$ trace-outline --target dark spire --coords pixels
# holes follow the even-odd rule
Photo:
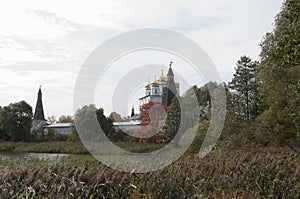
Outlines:
[[[169,67],[170,65],[169,70],[167,74],[167,77],[174,77],[174,73],[173,72],[172,67],[171,67],[173,62],[171,60],[169,65]]]
[[[132,118],[135,114],[134,107],[134,104],[132,108],[131,116]]]
[[[42,98],[41,85],[39,88],[37,101],[34,115],[34,120],[45,120],[44,115],[43,107]]]
[[[174,79],[174,74],[171,66],[173,62],[171,61],[170,60],[169,70],[167,74],[167,77],[166,88],[164,89],[163,100],[162,100],[164,105],[169,106],[171,104],[172,100],[175,96],[177,93],[176,87]]]

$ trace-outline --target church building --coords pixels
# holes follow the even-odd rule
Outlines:
[[[156,105],[160,105],[167,111],[168,107],[170,106],[173,99],[177,94],[178,96],[180,91],[179,88],[180,84],[177,82],[175,82],[175,78],[174,73],[172,69],[172,60],[170,63],[168,72],[165,77],[162,70],[160,77],[156,79],[152,83],[148,83],[145,87],[145,96],[139,99],[140,101],[140,114],[142,118],[139,129],[138,128],[135,132],[136,135],[140,136],[139,142],[151,141],[160,143],[166,141],[166,136],[162,129],[165,123],[166,115],[158,112],[150,118],[150,108]],[[155,135],[149,138],[142,138],[146,135],[152,134],[155,131]]]
[[[174,74],[172,68],[172,64],[173,62],[171,61],[169,66],[169,70],[166,76],[163,74],[163,70],[161,70],[161,74],[159,78],[150,83],[150,81],[145,87],[145,96],[140,98],[140,107],[144,104],[146,104],[150,102],[157,103],[161,103],[168,107],[171,103],[172,100],[177,93],[179,95],[180,90],[179,89],[179,83],[174,81]]]
[[[140,113],[135,116],[134,111],[134,107],[132,110],[131,117],[129,122],[114,122],[113,124],[115,129],[124,131],[129,130],[134,130],[135,134],[139,136],[143,134],[147,134],[150,131],[154,130],[158,127],[164,124],[165,115],[157,114],[155,118],[150,119],[149,112],[152,106],[157,105],[161,105],[166,110],[171,103],[174,97],[180,93],[180,84],[177,82],[175,82],[175,77],[174,73],[172,69],[172,60],[169,66],[168,74],[165,76],[162,69],[159,78],[155,78],[153,82],[148,82],[145,87],[145,95],[139,99],[140,105],[139,109]],[[160,142],[166,139],[166,138],[163,132],[158,132],[152,139],[156,142]],[[140,142],[141,141],[146,140],[141,138]]]

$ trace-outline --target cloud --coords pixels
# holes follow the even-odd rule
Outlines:
[[[2,61],[0,65],[9,63],[28,62],[42,62],[56,60],[58,61],[70,59],[70,55],[71,53],[69,49],[65,46],[59,45],[58,43],[46,40],[47,39],[34,38],[18,36],[0,36],[0,50],[2,57]]]
[[[90,26],[74,22],[65,18],[60,17],[54,13],[43,10],[27,9],[26,8],[26,12],[31,15],[36,16],[42,19],[46,22],[51,24],[60,26],[63,29],[70,32],[75,31],[84,30],[90,28]]]
[[[142,28],[160,28],[174,30],[184,34],[194,40],[205,50],[215,63],[223,80],[228,81],[234,72],[233,67],[240,56],[245,54],[250,56],[254,59],[258,59],[259,48],[258,44],[265,33],[272,30],[274,18],[280,8],[282,1],[266,0],[255,0],[251,1],[245,0],[226,0],[222,1],[216,0],[206,1],[202,0],[178,1],[168,0],[164,1],[158,0],[149,1],[131,0],[93,0],[89,1],[77,0],[62,1],[58,0],[46,1],[31,0],[25,1],[10,0],[12,1],[0,1],[0,25],[1,29],[0,36],[0,105],[24,99],[34,106],[36,98],[36,92],[39,85],[43,85],[44,98],[46,114],[58,116],[62,114],[72,114],[72,90],[76,79],[76,75],[84,61],[93,50],[103,42],[112,37],[125,31]],[[184,70],[185,63],[181,60],[165,54],[155,54],[143,56],[135,54],[139,57],[128,57],[121,60],[116,64],[122,67],[129,68],[136,65],[153,64],[168,64],[170,58],[177,62],[178,72],[184,74],[194,83],[202,82],[198,79],[193,79],[193,72]],[[112,68],[110,78],[112,82],[118,82],[124,71],[117,67]],[[155,74],[146,74],[145,80],[153,78]],[[112,89],[113,83],[105,86],[107,92]],[[110,108],[107,104],[106,112],[111,112]]]

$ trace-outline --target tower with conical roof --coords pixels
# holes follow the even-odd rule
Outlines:
[[[168,107],[171,103],[173,98],[176,96],[177,92],[176,84],[175,83],[174,78],[174,74],[172,68],[172,61],[170,61],[169,70],[167,74],[166,86],[165,87],[162,99],[162,103]]]
[[[47,122],[44,117],[44,113],[42,99],[41,85],[38,92],[38,94],[37,101],[35,110],[34,115],[34,117],[32,123],[32,127],[31,132],[34,133],[41,133],[43,129],[47,124]]]
[[[35,110],[34,117],[35,120],[45,120],[44,115],[43,105],[42,101],[42,98],[41,85],[38,92],[38,96]]]

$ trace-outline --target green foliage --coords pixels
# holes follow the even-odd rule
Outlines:
[[[166,128],[165,133],[166,134],[168,139],[171,140],[174,138],[178,131],[180,125],[181,117],[181,111],[179,102],[178,97],[174,97],[171,104],[168,108],[167,113],[166,125],[165,128]],[[175,144],[178,144],[178,142],[175,142]]]
[[[100,131],[100,127],[108,138],[113,140],[117,137],[116,133],[113,127],[112,121],[106,118],[104,114],[104,110],[101,108],[97,109],[93,104],[84,106],[76,111],[75,118],[76,130],[80,132],[80,138],[86,141],[98,140],[99,141],[104,140]]]
[[[99,130],[95,124],[98,123],[96,116],[95,117],[96,111],[97,110],[95,106],[96,105],[86,105],[76,111],[75,116],[75,120],[76,130],[80,132],[81,134],[80,138],[87,141],[92,139],[96,139]]]
[[[132,136],[133,134],[134,136],[135,130],[126,130],[126,132],[122,131],[124,130],[118,129],[120,130],[116,130],[116,134],[114,135],[116,135],[112,140],[116,145],[119,142],[123,142],[134,143],[138,142],[139,138]]]
[[[232,107],[234,107],[234,112],[237,119],[247,121],[252,120],[256,118],[258,114],[258,104],[260,98],[258,88],[257,74],[258,68],[258,62],[254,61],[254,63],[249,57],[243,56],[238,61],[236,65],[235,72],[231,81],[228,86],[231,90],[231,98]]]
[[[32,122],[33,112],[32,114],[32,109],[30,105],[24,101],[21,101],[16,103],[12,103],[0,109],[0,129],[4,132],[9,136],[11,140],[16,141],[29,141],[30,139],[30,131]]]
[[[120,122],[124,121],[124,120],[120,114],[114,111],[112,112],[111,113],[108,118],[110,120],[113,122]]]
[[[200,121],[197,129],[197,133],[191,145],[186,153],[189,154],[198,154],[202,144],[205,136],[207,133],[207,132],[209,125],[209,121],[207,119],[203,119],[201,120]]]
[[[72,116],[68,115],[63,115],[59,117],[58,123],[74,123],[74,120]]]
[[[104,114],[104,109],[102,108],[100,108],[96,110],[97,119],[104,133],[110,140],[114,141],[118,139],[117,137],[118,135],[114,129],[112,120],[108,119]]]
[[[0,140],[8,140],[9,138],[9,136],[7,134],[5,128],[4,130],[4,125],[1,124],[1,116],[2,118],[1,113],[2,112],[1,109],[2,109],[0,105]]]
[[[71,130],[70,141],[76,141],[74,142],[79,141],[80,141],[80,139],[78,133],[74,124],[71,126]]]
[[[43,142],[27,142],[23,143],[17,142],[0,142],[0,152],[13,153],[18,153],[16,152],[23,153],[33,153],[31,152],[38,153],[58,153],[79,154],[87,154],[88,152],[81,142],[76,142],[55,141],[54,141],[47,141]]]
[[[265,98],[264,105],[266,109],[260,117],[261,120],[268,130],[287,138],[295,137],[300,128],[300,47],[300,0],[288,0],[284,2],[282,10],[277,16],[275,22],[275,28],[273,32],[266,34],[261,44],[262,49],[260,54],[261,58],[261,63],[259,71],[259,78],[261,82],[261,90]]]
[[[166,122],[165,131],[169,141],[173,139],[175,135],[179,133],[182,134],[186,133],[188,131],[197,131],[197,132],[191,147],[190,146],[189,152],[195,152],[200,149],[201,145],[206,134],[208,129],[211,113],[212,103],[217,103],[211,97],[218,97],[218,90],[223,88],[223,84],[219,84],[215,82],[209,82],[202,86],[198,88],[196,85],[187,90],[182,97],[174,99],[168,109],[167,114],[167,118]],[[214,104],[214,108],[218,109],[218,105]],[[175,140],[174,144],[178,144],[179,140]],[[180,139],[180,135],[176,138]]]
[[[189,117],[190,116],[192,118],[187,118],[194,121],[198,118],[205,119],[203,118],[208,119],[210,113],[211,103],[211,97],[210,92],[211,92],[216,88],[218,87],[218,84],[214,82],[209,82],[204,85],[198,88],[196,85],[193,86],[185,92],[182,98],[182,104],[186,106],[188,110],[181,110],[183,111],[185,116]]]

